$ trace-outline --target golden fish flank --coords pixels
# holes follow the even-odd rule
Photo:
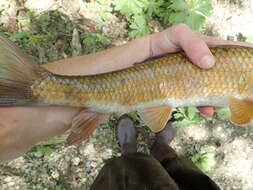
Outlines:
[[[253,93],[253,80],[252,76],[253,60],[253,48],[234,46],[222,46],[210,48],[216,60],[216,65],[211,69],[203,70],[191,63],[183,52],[174,53],[151,59],[142,64],[138,64],[130,68],[108,73],[86,76],[63,76],[54,74],[47,71],[35,64],[4,38],[0,35],[0,71],[0,106],[52,105],[77,106],[86,108],[73,121],[74,128],[69,138],[69,143],[77,143],[90,134],[96,127],[100,120],[113,113],[124,113],[137,110],[141,117],[152,130],[156,132],[162,130],[166,123],[169,119],[172,111],[175,107],[188,106],[200,106],[204,105],[221,106],[229,106],[231,110],[231,121],[238,125],[248,124],[252,120],[253,114],[253,105],[251,101]]]

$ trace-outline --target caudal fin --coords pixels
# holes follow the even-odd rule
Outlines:
[[[11,41],[0,35],[0,106],[14,106],[27,105],[31,105],[38,104],[32,99],[31,86],[34,80],[37,80],[43,77],[46,73],[44,69],[40,67],[30,59],[16,47]]]

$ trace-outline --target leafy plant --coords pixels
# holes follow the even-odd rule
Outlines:
[[[129,32],[129,36],[130,38],[134,38],[138,37],[143,36],[150,33],[149,27],[147,25],[147,19],[146,21],[145,16],[141,15],[134,15],[132,18],[132,22],[129,27],[130,27],[131,31]]]
[[[28,38],[29,36],[29,34],[25,32],[16,32],[18,33],[10,34],[9,37],[11,39],[19,39]]]
[[[173,115],[174,122],[177,126],[181,126],[184,127],[189,126],[194,124],[198,124],[204,121],[204,120],[197,111],[197,109],[193,107],[188,107],[184,108],[177,108],[176,112]]]
[[[189,25],[191,29],[197,30],[201,29],[206,19],[211,13],[212,8],[211,3],[207,0],[173,0],[169,1],[161,0],[114,0],[114,10],[120,12],[126,19],[128,21],[130,30],[129,35],[130,38],[134,38],[142,36],[150,32],[148,24],[152,19],[158,18],[163,24],[167,25],[183,23]]]
[[[99,33],[95,33],[85,32],[82,37],[83,39],[82,44],[83,42],[85,53],[93,53],[105,48],[106,47],[110,46],[110,40],[104,35]]]
[[[204,172],[210,171],[214,166],[216,164],[215,159],[215,155],[214,151],[209,148],[206,146],[204,147],[202,147],[200,151],[192,156],[191,159],[196,166]]]
[[[144,12],[148,5],[148,1],[146,0],[115,0],[114,2],[115,10],[120,12],[121,14],[125,16],[126,20],[128,21],[130,30],[129,35],[130,38],[134,38],[142,36],[149,33],[149,29],[147,25],[147,20],[148,22],[147,16]]]
[[[40,145],[37,146],[37,151],[39,151],[43,153],[43,155],[50,155],[52,152],[52,150],[50,146]]]
[[[40,44],[49,39],[50,39],[51,35],[49,34],[38,34],[34,35],[30,35],[29,38],[31,41],[37,44]]]
[[[236,38],[237,41],[246,42],[253,43],[253,35],[250,35],[246,36],[239,32],[239,33],[236,34],[236,36],[227,36],[227,40],[229,40],[234,41]]]
[[[168,5],[166,2],[167,1],[161,0],[152,0],[148,1],[148,3],[145,12],[146,10],[146,12],[150,19],[153,16],[160,16],[158,15],[162,14],[162,12],[167,12],[167,10],[163,10],[162,7]]]
[[[44,156],[48,156],[53,152],[50,146],[42,145],[38,145],[36,146],[30,151],[26,153],[25,154],[26,157],[31,158],[36,158]]]
[[[10,34],[7,36],[11,39],[20,39],[18,40],[26,39],[30,40],[35,43],[39,44],[43,42],[43,40],[45,40],[49,38],[51,36],[48,34],[37,34],[31,35],[33,34],[29,34],[26,32],[18,32],[16,33]]]
[[[10,34],[12,33],[7,34],[7,37],[13,40],[17,40],[21,47],[25,47],[30,43],[31,44],[38,45],[42,44],[49,39],[50,39],[50,35],[48,34],[31,34],[24,32],[17,32],[17,33]],[[31,56],[36,62],[37,58],[33,56]],[[25,49],[27,48],[23,48]]]
[[[215,112],[217,116],[219,119],[223,119],[223,120],[228,118],[230,116],[230,112],[229,108],[219,108],[221,109],[216,109]]]
[[[143,12],[143,11],[147,5],[147,0],[114,0],[115,10],[120,12],[122,15],[126,16],[127,19],[129,19],[134,15],[142,14]]]
[[[206,19],[206,17],[210,15],[211,13],[212,8],[211,3],[207,0],[171,0],[171,4],[169,7],[172,11],[168,19],[172,24],[176,24],[183,23],[187,24],[191,29],[196,30],[200,30],[203,25]]]
[[[237,41],[245,42],[247,39],[248,38],[241,33],[237,33],[239,34],[236,34],[236,37]]]

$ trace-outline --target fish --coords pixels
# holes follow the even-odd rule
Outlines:
[[[183,51],[167,54],[152,58],[125,69],[105,73],[80,76],[66,76],[52,73],[43,68],[33,61],[11,42],[11,41],[0,35],[0,106],[47,106],[54,105],[79,107],[83,110],[73,119],[72,126],[72,130],[67,140],[68,144],[78,144],[93,132],[98,126],[100,121],[115,114],[117,115],[137,111],[140,117],[151,130],[155,132],[161,131],[171,117],[173,110],[178,107],[193,106],[201,106],[206,105],[218,107],[229,107],[231,112],[230,121],[236,125],[241,126],[249,124],[253,117],[253,48],[240,46],[231,45],[212,47],[210,49],[216,61],[216,65],[209,69],[201,69],[191,62]]]

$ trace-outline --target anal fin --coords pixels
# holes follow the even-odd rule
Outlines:
[[[244,125],[248,124],[252,121],[253,117],[253,102],[247,99],[239,100],[241,99],[234,98],[230,98],[229,103],[230,110],[231,112],[231,116],[230,118],[231,122],[235,124],[236,125]]]
[[[73,119],[72,124],[72,129],[71,134],[68,136],[67,140],[67,144],[70,145],[74,145],[78,144],[83,140],[89,136],[99,125],[101,120],[105,119],[109,116],[105,114],[100,114],[95,112],[89,111],[87,111],[86,109],[82,111]]]
[[[172,111],[172,107],[171,107],[167,105],[160,105],[158,106],[150,107],[140,110],[138,110],[138,113],[142,119],[153,132],[158,132],[162,130],[165,126],[169,119],[170,119]]]

